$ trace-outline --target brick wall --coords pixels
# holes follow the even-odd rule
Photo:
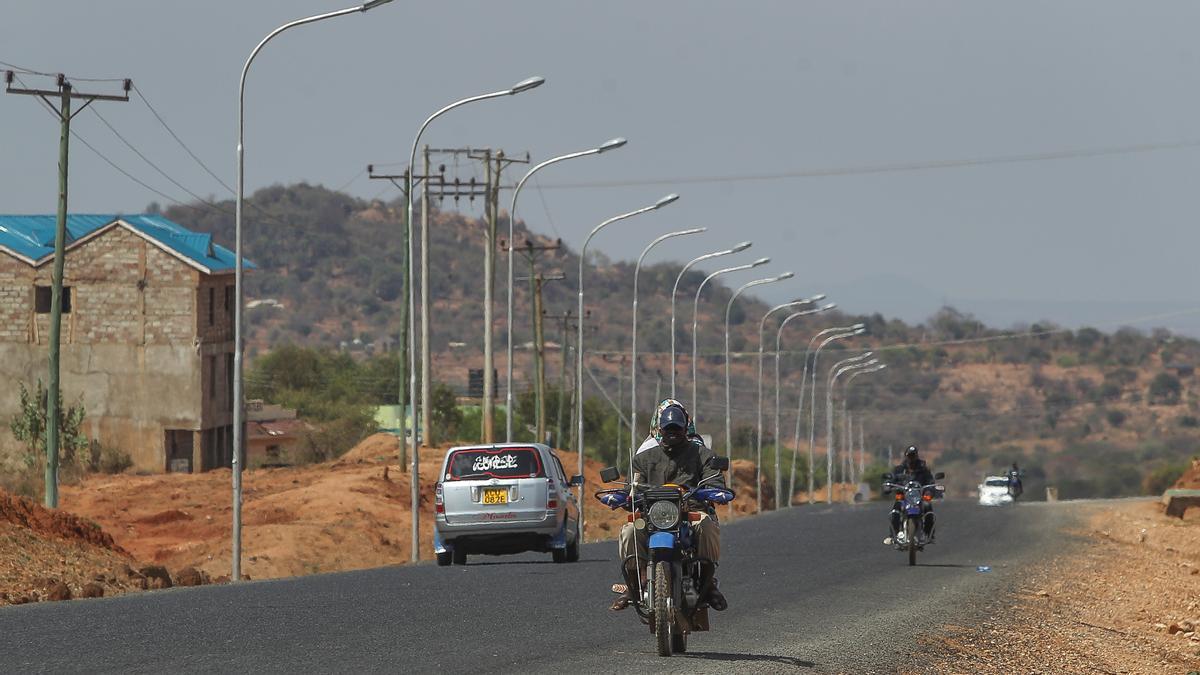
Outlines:
[[[33,309],[33,280],[34,276],[32,268],[24,262],[5,253],[0,253],[0,342],[28,342],[30,333],[30,321]]]
[[[164,471],[166,429],[208,430],[226,427],[232,422],[229,363],[233,348],[232,312],[225,309],[226,286],[232,286],[233,275],[205,275],[152,242],[122,227],[113,228],[68,251],[64,268],[64,284],[71,288],[71,312],[62,316],[62,375],[65,398],[73,400],[81,396],[87,409],[88,435],[129,452],[139,470]],[[51,285],[52,263],[47,262],[35,270],[23,262],[0,252],[0,382],[44,380],[49,329],[49,314],[34,314],[34,285]],[[15,385],[0,390],[0,420],[7,420],[16,410]],[[213,321],[209,322],[210,289],[213,302]]]

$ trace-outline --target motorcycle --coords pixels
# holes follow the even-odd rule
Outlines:
[[[601,471],[601,480],[606,483],[619,482],[625,487],[601,490],[595,493],[597,499],[611,508],[624,508],[630,511],[629,520],[637,531],[648,535],[649,558],[641,561],[636,553],[622,561],[622,574],[628,587],[638,589],[633,604],[637,615],[655,636],[658,656],[666,656],[686,652],[689,633],[709,631],[708,605],[703,599],[708,597],[715,567],[712,561],[698,556],[690,524],[700,520],[701,514],[694,506],[727,503],[735,497],[733,490],[703,485],[718,476],[712,476],[690,490],[676,485],[653,486],[621,482],[617,468],[610,467]],[[713,457],[709,467],[724,472],[730,466],[727,458]],[[642,583],[639,568],[644,564],[646,583]]]
[[[926,537],[922,521],[927,514],[931,514],[931,503],[935,496],[940,498],[944,493],[944,486],[935,484],[923,485],[914,479],[899,484],[893,474],[883,474],[883,491],[894,491],[895,499],[898,503],[902,521],[899,528],[894,532],[892,543],[897,550],[907,552],[910,566],[915,566],[917,553],[933,542]],[[944,479],[945,473],[939,472],[933,475],[935,480]]]
[[[1023,492],[1023,485],[1021,479],[1024,472],[1017,469],[1012,469],[1007,472],[1009,483],[1008,492],[1014,501],[1020,497]]]

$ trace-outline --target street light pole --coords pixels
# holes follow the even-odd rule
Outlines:
[[[680,197],[673,193],[658,200],[655,204],[610,218],[593,228],[585,240],[579,252],[577,323],[576,358],[576,391],[578,474],[585,477],[584,466],[583,370],[584,336],[584,268],[587,247],[593,237],[601,230],[612,223],[658,209],[674,202]],[[585,486],[582,482],[579,489],[580,519],[580,527],[581,539],[586,537],[584,508],[582,509]]]
[[[750,281],[738,288],[731,296],[726,306],[724,328],[725,382],[725,427],[726,453],[732,458],[731,404],[730,367],[730,359],[729,352],[730,348],[729,327],[730,316],[732,307],[737,298],[746,290],[756,286],[782,281],[793,277],[794,273],[786,272],[777,276]]]
[[[693,411],[693,421],[697,419],[699,407],[697,382],[698,378],[697,361],[698,357],[697,344],[698,316],[698,303],[703,289],[710,280],[727,273],[746,270],[766,264],[770,262],[770,257],[764,257],[747,264],[720,269],[708,275],[699,285],[695,295],[693,308],[692,345],[692,360],[691,364],[692,390],[691,410]]]
[[[777,447],[775,455],[775,475],[776,509],[780,507],[779,495],[781,495],[782,481],[779,451],[778,447],[781,437],[780,423],[781,419],[781,405],[780,401],[781,383],[780,369],[781,355],[781,340],[784,329],[791,320],[805,316],[831,310],[837,307],[835,303],[828,303],[821,307],[792,313],[783,320],[777,330],[775,345],[775,400],[774,431]],[[794,489],[795,464],[799,440],[797,435],[794,444],[789,492],[787,496],[787,504],[790,508]],[[800,394],[803,398],[804,388],[802,379]]]
[[[567,160],[602,153],[619,148],[626,144],[626,139],[617,137],[609,140],[595,148],[561,155],[542,162],[530,169],[518,182],[513,193],[509,214],[507,277],[507,320],[506,373],[506,442],[513,443],[513,374],[514,340],[513,336],[514,324],[514,245],[517,199],[524,184],[538,171],[553,164]]]
[[[295,20],[278,27],[261,40],[251,52],[243,67],[239,83],[238,117],[237,172],[235,210],[235,292],[236,298],[234,323],[235,341],[233,386],[232,479],[233,503],[232,562],[231,579],[235,582],[240,580],[242,486],[241,482],[244,411],[243,391],[244,381],[243,307],[244,301],[243,274],[244,269],[242,224],[243,220],[244,184],[245,89],[248,70],[261,49],[271,40],[282,32],[298,26],[357,12],[364,12],[387,3],[392,0],[370,0],[363,4]]]
[[[756,448],[756,485],[761,483],[762,430],[763,378],[764,335],[765,325],[769,316],[779,310],[806,304],[812,304],[821,300],[826,296],[822,295],[815,296],[774,306],[765,313],[760,321],[759,333],[757,393]],[[756,512],[762,512],[762,501],[761,490],[756,490]],[[775,453],[778,458],[778,435],[775,439]],[[776,372],[778,372],[778,354],[776,354]],[[778,490],[775,495],[778,499]]]
[[[670,343],[671,355],[671,398],[676,398],[676,297],[679,285],[686,272],[693,266],[702,261],[742,251],[750,247],[752,242],[744,241],[729,249],[705,254],[693,259],[683,266],[675,281],[671,296],[671,319],[670,323],[671,337]]]
[[[409,367],[409,398],[411,402],[413,426],[410,447],[411,460],[410,489],[412,515],[411,538],[411,561],[419,561],[419,504],[420,490],[419,481],[417,385],[415,350],[410,345],[408,357]],[[417,152],[421,137],[428,126],[434,119],[451,110],[470,103],[517,94],[537,87],[544,83],[544,78],[534,76],[521,81],[507,89],[465,98],[445,106],[428,117],[419,128],[411,148],[408,178],[407,203],[407,221],[410,231],[413,220],[415,190],[413,180]],[[430,369],[428,329],[429,311],[429,296],[425,289],[429,289],[429,245],[422,246],[421,282],[422,286],[422,374],[426,379],[422,391],[421,407],[426,410],[430,404],[428,400]],[[411,306],[416,306],[414,267],[409,264],[408,301]],[[409,312],[409,335],[415,334],[415,312]],[[407,257],[412,260],[414,253],[413,238],[409,235]],[[491,279],[490,263],[488,269],[484,270],[485,279]],[[491,332],[491,323],[485,320],[485,330]],[[485,311],[490,311],[490,298],[485,304]],[[421,239],[426,243],[428,238],[424,232]],[[488,247],[494,247],[494,242],[489,240]],[[489,254],[485,260],[492,260]]]
[[[833,467],[834,447],[833,424],[833,406],[832,399],[833,389],[839,376],[847,371],[857,368],[876,364],[877,360],[868,361],[864,364],[859,362],[870,357],[873,353],[869,351],[854,357],[843,360],[835,364],[831,369],[831,374],[826,391],[827,445],[827,503],[832,503],[833,495]]]
[[[845,331],[835,333],[821,342],[813,353],[813,362],[811,371],[813,375],[810,396],[810,412],[808,466],[809,471],[808,482],[809,504],[813,503],[814,497],[814,476],[815,416],[817,369],[820,351],[828,344],[834,341],[855,336],[865,332],[865,325],[860,323],[850,327],[833,329],[837,331]],[[830,332],[826,330],[818,335]],[[799,418],[796,424],[799,425]]]
[[[846,446],[849,451],[849,459],[851,470],[851,474],[853,477],[853,428],[847,409],[847,402],[851,384],[857,376],[864,374],[877,372],[887,368],[887,363],[880,363],[872,367],[866,367],[858,368],[849,373],[843,388],[844,389],[843,400],[843,418],[847,420],[847,441]],[[863,469],[860,465],[859,472],[860,480]]]
[[[642,262],[651,249],[667,239],[705,232],[707,228],[702,227],[672,232],[659,236],[646,246],[638,258],[635,267],[633,286],[631,357],[631,412],[630,421],[631,453],[635,453],[639,445],[637,437],[638,406],[637,401],[637,331],[638,309],[638,283]]]

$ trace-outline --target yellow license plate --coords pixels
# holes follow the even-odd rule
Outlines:
[[[507,488],[501,488],[497,489],[483,489],[482,502],[484,504],[504,504],[508,503],[508,492]]]

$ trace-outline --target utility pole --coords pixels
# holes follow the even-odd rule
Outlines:
[[[435,442],[431,422],[431,374],[429,309],[430,305],[429,272],[430,242],[429,213],[430,179],[425,179],[422,183],[421,214],[422,221],[420,242],[421,256],[421,285],[420,289],[422,310],[420,326],[421,334],[421,403],[420,407],[421,421],[419,428],[422,432],[420,436],[428,446]],[[430,151],[427,143],[423,148],[423,175],[430,176]]]
[[[409,303],[408,282],[410,261],[405,253],[401,271],[403,282],[401,293],[400,334],[398,346],[399,360],[399,394],[398,399],[400,411],[401,439],[399,450],[399,464],[402,472],[408,471],[407,452],[407,445],[404,441],[404,431],[406,411],[410,403],[408,399],[408,375],[407,370],[409,342],[409,315],[412,310]],[[409,175],[411,167],[401,174],[376,174],[374,165],[367,165],[369,179],[387,180],[400,190],[407,201],[410,182]],[[413,176],[411,184],[444,181],[444,175],[429,175],[427,161],[425,174]],[[404,222],[401,249],[406,253],[409,249],[408,242],[412,234],[411,223]],[[427,197],[421,201],[423,217],[427,215]],[[417,434],[417,421],[414,416],[412,433]],[[428,434],[428,426],[423,426],[423,430]],[[423,246],[423,255],[427,247]],[[425,190],[427,196],[428,185]]]
[[[556,420],[555,445],[560,449],[572,446],[562,444],[563,426],[563,416],[564,403],[567,396],[567,373],[569,365],[568,356],[569,350],[569,337],[571,328],[570,324],[574,318],[572,311],[568,310],[562,314],[552,315],[544,315],[544,318],[558,321],[560,326],[560,348],[562,359],[560,374],[560,386],[557,404]],[[572,420],[568,418],[568,428]]]
[[[560,249],[562,240],[558,240],[553,244],[537,244],[527,239],[523,248],[523,252],[530,267],[530,274],[527,278],[531,285],[531,296],[534,306],[532,320],[534,335],[535,411],[537,442],[544,442],[545,424],[544,379],[544,343],[541,322],[541,293],[542,283],[546,280],[565,280],[564,274],[557,274],[551,277],[544,277],[536,271],[536,263],[540,253]]]
[[[60,431],[59,427],[60,371],[60,344],[65,243],[68,194],[70,121],[74,116],[96,101],[128,102],[132,81],[126,78],[123,83],[124,96],[77,93],[63,74],[57,74],[55,91],[12,86],[16,75],[11,69],[5,73],[6,93],[38,96],[58,118],[60,123],[60,135],[58,176],[59,188],[52,279],[51,310],[49,333],[49,373],[48,377],[45,484],[44,505],[50,508],[58,508],[58,478]],[[82,99],[86,102],[72,114],[71,99]],[[57,111],[49,96],[57,98],[59,103]]]

